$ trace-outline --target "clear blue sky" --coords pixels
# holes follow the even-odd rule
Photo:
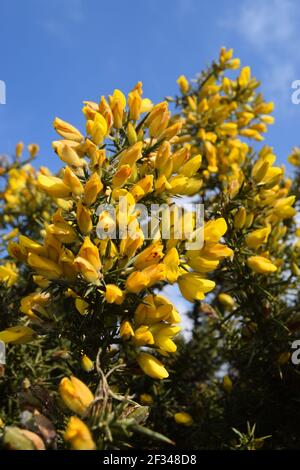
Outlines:
[[[263,81],[263,90],[268,100],[274,100],[276,104],[276,123],[266,139],[267,143],[272,145],[282,163],[292,146],[300,143],[300,106],[291,104],[291,82],[300,78],[300,55],[297,50],[300,39],[299,21],[300,11],[298,0],[218,0],[117,0],[111,1],[93,0],[0,0],[0,80],[6,81],[7,93],[7,105],[0,105],[0,152],[12,153],[16,141],[37,142],[41,147],[40,163],[56,169],[59,163],[51,148],[51,142],[55,137],[52,125],[53,117],[58,116],[79,126],[84,122],[81,113],[81,104],[84,99],[97,100],[101,94],[107,94],[117,87],[128,92],[139,79],[144,82],[144,94],[154,100],[158,100],[177,91],[176,79],[182,72],[190,78],[217,55],[221,46],[233,47],[243,64],[250,64],[254,74]]]

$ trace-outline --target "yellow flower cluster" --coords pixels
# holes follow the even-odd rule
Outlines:
[[[227,224],[223,218],[207,221],[204,226],[203,245],[193,250],[186,247],[186,241],[194,242],[200,229],[197,225],[194,211],[181,213],[172,198],[196,195],[202,186],[202,180],[197,174],[202,162],[201,154],[192,155],[190,146],[180,144],[178,136],[183,124],[181,118],[173,121],[166,101],[153,106],[150,100],[142,98],[142,85],[140,81],[127,97],[118,89],[107,99],[102,96],[100,102],[84,102],[83,112],[86,119],[86,136],[70,124],[58,118],[54,119],[54,128],[63,139],[53,142],[53,148],[65,166],[57,177],[44,170],[37,175],[38,188],[51,198],[56,207],[52,220],[46,220],[42,231],[43,239],[42,244],[21,234],[18,243],[10,242],[9,251],[17,260],[26,262],[35,274],[33,278],[40,290],[22,300],[21,311],[33,319],[47,317],[47,304],[49,297],[40,291],[58,284],[80,315],[91,317],[102,314],[115,316],[114,324],[120,326],[120,335],[132,349],[142,370],[153,378],[166,378],[168,373],[159,360],[144,350],[147,346],[164,355],[175,352],[176,348],[173,338],[180,330],[178,325],[180,318],[174,306],[162,296],[152,292],[154,288],[164,283],[177,283],[184,297],[190,301],[203,299],[205,294],[214,288],[215,283],[207,278],[207,273],[217,268],[221,259],[231,256],[234,252],[220,242],[227,229]],[[173,207],[169,220],[170,234],[165,239],[162,235],[164,214],[158,216],[158,231],[147,240],[143,232],[139,202],[148,207],[153,203],[163,204],[168,208]],[[118,237],[124,227],[127,231],[125,237]],[[121,204],[126,201],[126,212]],[[109,307],[114,303],[114,311]]]
[[[196,83],[189,83],[184,76],[179,77],[178,82],[182,95],[174,100],[181,109],[184,122],[179,141],[191,147],[191,155],[201,153],[203,157],[198,173],[204,182],[199,192],[205,196],[210,189],[212,193],[211,201],[220,204],[220,192],[233,208],[226,218],[231,227],[230,238],[235,245],[238,238],[243,247],[242,254],[249,268],[256,273],[267,274],[275,272],[281,266],[280,253],[280,243],[286,232],[284,220],[293,217],[296,212],[293,206],[296,197],[288,193],[292,182],[284,177],[284,169],[275,165],[276,158],[271,147],[265,146],[259,151],[257,158],[254,162],[254,152],[246,140],[263,141],[262,134],[267,131],[267,124],[272,124],[274,120],[270,115],[273,110],[273,103],[264,103],[262,95],[256,92],[259,82],[253,78],[249,67],[242,68],[235,79],[230,79],[225,75],[226,70],[240,69],[240,60],[233,58],[233,50],[221,49],[218,63],[213,63],[212,67],[197,79]],[[295,148],[288,160],[296,166],[299,162],[299,150]]]
[[[248,145],[242,138],[258,141],[263,140],[263,135],[267,130],[267,125],[273,123],[274,119],[270,114],[273,110],[273,103],[264,102],[262,96],[256,92],[259,82],[251,76],[250,67],[243,67],[235,79],[231,79],[223,73],[227,70],[240,69],[240,60],[233,57],[233,50],[222,48],[220,52],[219,59],[204,75],[198,78],[196,84],[189,83],[184,76],[179,77],[178,82],[182,95],[175,101],[181,106],[185,124],[181,139],[191,146],[192,153],[201,153],[203,157],[203,176],[208,178],[210,174],[216,174],[221,181],[224,174],[238,180],[242,178],[240,174],[240,167],[244,162],[249,149]]]
[[[17,216],[22,217],[22,216],[31,214],[33,218],[38,214],[42,213],[44,218],[47,218],[48,214],[47,212],[49,199],[39,188],[37,181],[38,175],[49,171],[42,167],[38,173],[29,162],[37,155],[39,148],[36,143],[28,145],[29,155],[29,159],[22,164],[21,159],[24,145],[21,141],[16,145],[15,154],[15,162],[7,167],[0,168],[0,176],[7,179],[4,191],[0,193],[0,199],[3,212],[4,222],[7,224],[15,224]]]

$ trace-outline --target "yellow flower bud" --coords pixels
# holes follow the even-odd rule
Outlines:
[[[78,312],[82,315],[86,315],[88,312],[89,305],[85,300],[80,298],[76,298],[75,301],[75,306]]]
[[[232,390],[232,383],[231,378],[227,375],[226,374],[223,378],[223,388],[226,393],[230,394]]]
[[[67,145],[64,141],[56,141],[52,143],[52,145],[55,151],[63,162],[64,162],[71,166],[78,167],[83,167],[85,163],[84,159],[79,157],[78,153],[76,151],[71,145]]]
[[[129,115],[130,119],[134,120],[135,121],[139,119],[140,117],[142,103],[142,99],[138,91],[134,90],[128,94],[128,105],[130,113]]]
[[[269,259],[262,256],[250,256],[247,261],[247,265],[255,272],[261,274],[268,274],[276,271],[278,269],[277,268]]]
[[[65,404],[69,409],[75,413],[80,415],[84,415],[94,399],[93,395],[89,388],[81,381],[77,378],[73,376],[69,377],[64,377],[61,381],[59,385],[59,392],[62,399]]]
[[[200,274],[194,273],[186,273],[178,278],[178,283],[180,290],[182,294],[188,301],[192,302],[195,300],[203,300],[205,296],[204,294],[212,290],[215,286],[215,282],[210,280],[201,278]]]
[[[244,226],[246,221],[246,217],[247,215],[246,210],[244,207],[240,207],[234,216],[234,228],[238,230],[242,229]]]
[[[17,158],[19,158],[23,155],[22,154],[24,147],[24,143],[22,142],[18,142],[15,149],[15,154]]]
[[[132,123],[130,121],[127,126],[127,135],[128,141],[130,145],[134,145],[137,141],[138,139],[136,131]]]
[[[82,234],[86,234],[90,233],[93,227],[90,211],[84,206],[79,202],[77,205],[77,211],[76,213],[77,223]]]
[[[88,356],[84,354],[81,359],[81,365],[84,371],[89,372],[91,372],[94,368],[94,364],[93,362]]]
[[[146,353],[140,353],[137,357],[137,361],[139,365],[145,374],[155,379],[163,379],[168,377],[169,375],[167,371],[163,365],[158,359],[151,355]]]
[[[126,99],[124,95],[120,90],[116,89],[117,90],[114,90],[113,96],[110,96],[110,105],[113,116],[114,121],[113,124],[116,129],[120,129],[122,127],[123,117],[124,110],[126,106]]]
[[[93,173],[92,175],[85,185],[84,190],[84,203],[88,205],[92,205],[96,200],[98,195],[102,190],[103,189],[103,185],[99,176],[97,173]]]
[[[77,142],[81,142],[83,140],[83,136],[80,132],[80,131],[70,124],[58,118],[55,118],[53,125],[56,132],[66,139],[72,140]]]
[[[153,404],[153,400],[152,396],[146,393],[144,393],[140,395],[140,402],[144,405],[149,406]]]
[[[204,238],[205,242],[209,243],[210,242],[218,242],[225,233],[226,233],[227,229],[227,224],[224,218],[217,218],[219,219],[209,221],[209,222],[205,223],[204,228]]]
[[[64,439],[66,442],[70,442],[72,450],[95,450],[96,447],[89,429],[84,422],[77,417],[72,415],[68,422],[67,428],[64,435]]]
[[[120,329],[120,336],[125,340],[127,340],[134,336],[134,331],[129,321],[128,320],[124,320],[121,324]]]
[[[180,261],[178,252],[176,248],[172,247],[167,253],[164,258],[163,262],[166,267],[166,280],[172,284],[176,281],[179,275],[179,267]]]
[[[94,118],[93,123],[91,126],[91,129],[89,133],[91,134],[92,140],[97,146],[101,144],[103,141],[107,133],[107,123],[105,119],[100,113],[96,113]]]
[[[187,177],[191,177],[198,172],[199,169],[201,165],[202,160],[202,156],[199,154],[190,159],[187,163],[184,164],[180,170],[180,174],[181,174]]]
[[[54,197],[62,198],[67,197],[71,195],[71,188],[66,184],[60,178],[51,176],[45,176],[40,174],[39,176],[38,174],[38,184],[41,189],[51,196]]]
[[[163,252],[163,246],[160,240],[151,244],[140,253],[137,257],[134,264],[135,268],[139,270],[143,269],[153,264],[159,263],[159,262],[164,255]]]
[[[189,83],[185,76],[183,75],[181,75],[177,80],[177,84],[178,84],[180,89],[183,94],[186,94],[188,92],[189,88]]]
[[[185,412],[179,412],[175,414],[174,417],[176,423],[182,425],[187,426],[187,427],[192,425],[193,423],[193,419],[190,414],[189,414]]]
[[[218,296],[219,303],[220,302],[226,309],[231,310],[234,306],[235,301],[234,301],[233,297],[228,294],[224,293],[220,293]]]
[[[83,194],[84,190],[83,186],[79,179],[72,170],[68,167],[65,168],[64,177],[64,183],[69,187],[71,192],[76,196]]]

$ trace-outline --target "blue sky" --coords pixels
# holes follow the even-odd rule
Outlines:
[[[220,46],[233,47],[243,64],[250,64],[254,74],[264,82],[262,88],[268,100],[273,99],[276,104],[276,122],[266,139],[267,143],[273,145],[279,159],[283,162],[291,147],[299,143],[298,130],[300,119],[300,105],[293,105],[291,101],[291,82],[300,78],[300,56],[297,49],[300,39],[299,23],[300,13],[296,0],[222,0],[115,0],[111,2],[100,0],[0,0],[1,27],[0,34],[0,79],[5,81],[7,89],[7,105],[0,105],[0,152],[12,153],[16,141],[22,140],[26,143],[37,142],[41,147],[40,163],[55,169],[60,165],[51,148],[51,141],[56,137],[52,127],[53,117],[58,116],[82,127],[81,103],[85,99],[97,100],[103,94],[109,94],[117,87],[128,92],[139,79],[144,82],[144,94],[154,100],[160,100],[165,96],[177,92],[176,79],[182,73],[191,78],[218,54]]]

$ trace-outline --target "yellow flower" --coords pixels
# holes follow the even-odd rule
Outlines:
[[[126,99],[124,95],[120,90],[116,89],[117,90],[114,90],[113,96],[110,96],[110,105],[114,120],[113,126],[117,129],[118,129],[122,127],[123,117],[123,113],[126,106]]]
[[[139,353],[137,357],[137,361],[139,365],[145,374],[155,379],[163,379],[168,377],[169,375],[167,371],[163,365],[158,359],[151,355],[146,353]]]
[[[92,139],[92,140],[97,146],[101,144],[103,140],[107,133],[108,127],[107,129],[107,124],[106,120],[100,113],[96,113],[91,127],[91,132],[90,132]]]
[[[64,439],[66,442],[70,442],[72,450],[95,450],[96,447],[89,429],[84,422],[77,417],[73,416],[69,419],[66,430],[64,434]]]
[[[4,343],[19,344],[24,344],[29,342],[35,337],[36,333],[30,328],[26,326],[13,326],[1,331],[0,332],[0,341],[3,341]]]
[[[101,268],[101,262],[98,247],[93,243],[92,242],[89,237],[85,237],[84,242],[81,247],[78,253],[78,256],[83,258],[89,262],[97,271]]]
[[[13,263],[5,263],[5,265],[0,266],[0,282],[2,282],[6,283],[9,288],[15,284],[18,277],[18,271],[16,265]]]
[[[141,271],[133,271],[128,277],[126,281],[126,289],[130,292],[134,293],[138,293],[143,289],[148,286],[150,281],[149,276],[145,273]]]
[[[290,197],[282,198],[278,199],[274,204],[274,209],[273,211],[276,216],[283,220],[283,219],[293,217],[296,213],[296,212],[295,208],[291,207],[294,204],[296,196],[288,196]]]
[[[276,271],[278,269],[277,268],[269,259],[262,256],[252,256],[247,259],[247,263],[248,265],[254,272],[262,274],[268,274]]]
[[[162,132],[167,128],[170,118],[170,113],[168,109],[168,105],[167,102],[163,102],[154,106],[147,119],[145,124],[149,126],[149,131],[150,137],[155,137],[153,138],[159,137]]]
[[[176,423],[179,424],[186,426],[191,426],[193,423],[193,419],[190,414],[189,414],[185,412],[179,412],[175,414],[174,417]]]
[[[222,236],[226,233],[227,229],[227,224],[224,218],[218,218],[218,219],[207,222],[204,226],[204,239],[206,243],[209,242],[218,242]]]
[[[159,262],[164,255],[163,254],[163,246],[161,242],[162,241],[156,241],[143,250],[136,258],[136,260],[134,264],[135,268],[139,270],[143,269],[151,265],[159,263]]]
[[[120,166],[113,178],[112,181],[112,187],[115,188],[123,186],[130,176],[131,176],[132,170],[130,166],[130,165],[127,164],[125,165]]]
[[[177,326],[173,326],[161,324],[157,324],[150,328],[153,335],[155,343],[161,350],[170,353],[176,352],[177,348],[176,344],[173,342],[172,338],[180,332],[181,328]]]
[[[240,207],[234,216],[234,228],[238,230],[242,229],[244,226],[246,222],[247,213],[245,208],[244,207]]]
[[[223,388],[226,393],[230,394],[232,390],[232,382],[231,378],[227,375],[225,375],[223,379]]]
[[[154,339],[152,333],[149,328],[149,326],[143,325],[141,326],[135,330],[134,335],[134,342],[137,346],[152,345],[154,344]]]
[[[122,152],[121,153],[119,157],[119,161],[118,168],[119,168],[124,165],[129,165],[131,168],[142,156],[142,152],[143,142],[139,141],[130,147],[126,149]]]
[[[180,264],[179,255],[177,249],[173,246],[167,253],[164,258],[163,262],[166,267],[166,278],[169,283],[173,284],[177,279],[179,275],[180,270],[179,269],[179,262]]]
[[[200,274],[194,273],[186,273],[178,278],[178,283],[180,290],[182,294],[188,301],[192,302],[195,300],[203,300],[205,296],[204,294],[212,290],[215,286],[215,282],[210,280],[201,278]]]
[[[59,178],[51,176],[38,175],[38,183],[40,188],[48,194],[53,197],[63,198],[67,197],[71,195],[71,188],[68,186]]]
[[[291,155],[288,156],[288,162],[293,165],[299,167],[300,167],[300,149],[296,147],[294,147],[292,152]]]
[[[207,258],[203,256],[194,256],[189,259],[188,258],[188,263],[191,268],[199,272],[203,273],[212,271],[217,268],[219,264],[219,260],[215,259]]]
[[[150,294],[143,298],[142,303],[139,304],[135,312],[135,316],[134,317],[137,324],[146,324],[150,325],[164,320],[165,321],[171,323],[177,323],[180,321],[180,317],[177,311],[173,305],[169,300],[164,297],[160,295],[154,295]]]
[[[22,142],[18,142],[15,149],[15,154],[17,158],[19,158],[23,155],[22,154],[24,147],[24,143]]]
[[[21,299],[20,311],[30,317],[34,318],[38,318],[38,314],[48,318],[48,314],[46,308],[45,308],[49,302],[49,294],[38,292],[33,293],[26,296]]]
[[[86,234],[90,233],[93,227],[93,225],[91,217],[90,212],[83,204],[79,202],[77,205],[77,208],[76,217],[79,228],[82,234]]]
[[[47,253],[45,247],[41,245],[35,241],[23,235],[19,235],[19,243],[21,247],[22,248],[28,252],[32,252],[41,255],[46,255]]]
[[[88,312],[89,305],[85,300],[80,298],[76,298],[75,301],[75,306],[78,312],[82,315],[86,315]]]
[[[81,365],[84,371],[89,372],[91,372],[94,368],[94,364],[92,360],[86,355],[84,354],[81,358]]]
[[[47,258],[38,255],[34,253],[30,253],[28,256],[28,262],[29,266],[33,267],[39,274],[47,278],[48,279],[57,279],[61,277],[62,275],[62,270],[60,266],[58,264],[51,260]]]
[[[66,139],[71,140],[78,142],[80,142],[83,140],[83,136],[80,132],[80,131],[70,124],[58,118],[55,118],[53,125],[57,133],[59,134]]]
[[[154,179],[153,175],[146,175],[146,176],[133,186],[133,187],[130,191],[130,192],[133,196],[136,202],[137,201],[138,201],[142,198],[147,194],[153,191],[153,179]]]
[[[77,269],[88,283],[97,284],[100,278],[100,277],[99,273],[91,263],[84,258],[78,256],[74,259],[74,263]]]
[[[162,281],[166,279],[166,267],[163,263],[159,263],[159,264],[150,265],[142,271],[148,278],[149,280],[148,287],[150,287],[157,283],[157,282]]]
[[[271,226],[269,226],[264,228],[255,230],[248,234],[245,239],[246,244],[249,248],[256,249],[258,248],[268,241],[268,238],[271,231]]]
[[[123,292],[119,287],[114,284],[108,284],[107,283],[106,288],[104,295],[107,302],[111,304],[114,303],[121,305],[124,301],[125,297]]]
[[[72,170],[68,167],[66,167],[64,174],[64,184],[65,184],[69,187],[72,194],[76,196],[81,196],[79,195],[83,194],[84,190],[83,186],[79,179]]]
[[[138,137],[135,129],[132,123],[130,121],[127,126],[127,137],[130,145],[132,145],[136,143],[138,139]]]
[[[84,188],[84,198],[83,202],[88,205],[92,205],[96,200],[98,195],[102,190],[103,189],[103,185],[99,176],[97,173],[93,173],[89,180],[87,182]]]
[[[202,160],[202,156],[199,154],[190,159],[187,163],[184,164],[180,170],[180,174],[181,174],[187,177],[192,177],[199,169],[201,165]]]
[[[86,161],[82,158],[80,158],[74,147],[65,143],[67,141],[56,141],[51,144],[52,145],[55,151],[63,162],[67,163],[68,165],[76,167],[76,168],[83,167]]]
[[[125,320],[121,323],[120,328],[120,336],[124,339],[126,340],[129,339],[134,336],[134,331],[129,321],[127,320]]]
[[[59,392],[61,397],[65,404],[69,409],[75,413],[80,415],[84,415],[94,399],[93,395],[89,388],[81,381],[77,378],[73,376],[69,377],[64,377],[61,381],[59,385]]]
[[[139,90],[134,90],[128,94],[128,105],[130,113],[129,118],[135,121],[139,119],[140,117],[141,110],[142,104],[142,100],[141,96],[138,91]]]

